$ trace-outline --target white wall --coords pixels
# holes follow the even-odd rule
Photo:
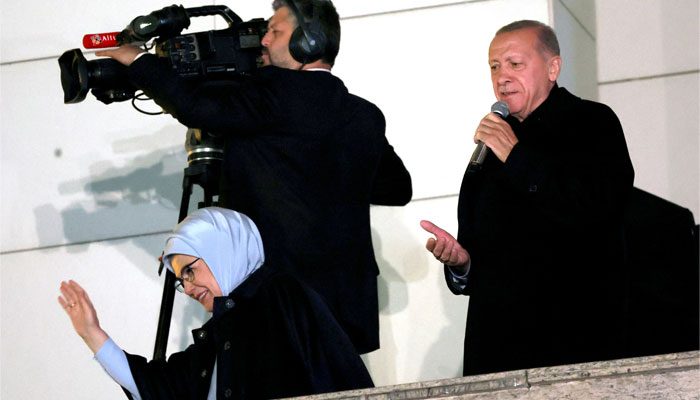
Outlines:
[[[698,117],[700,108],[699,95],[700,39],[699,18],[699,0],[679,0],[671,2],[659,0],[598,0],[597,5],[598,64],[600,101],[613,107],[622,123],[636,174],[635,186],[692,210],[697,224],[700,213],[700,127]]]
[[[596,27],[594,0],[551,0],[551,26],[555,29],[560,45],[561,56],[563,61],[562,69],[558,81],[559,85],[565,87],[571,92],[580,97],[593,100],[598,99],[595,26]]]
[[[168,116],[143,116],[124,103],[105,106],[90,97],[80,104],[63,105],[57,58],[63,51],[81,46],[82,34],[122,29],[134,17],[171,4],[150,0],[128,3],[112,0],[97,3],[77,0],[54,3],[31,0],[12,2],[3,0],[0,18],[0,311],[0,398],[123,398],[120,389],[98,368],[57,303],[59,281],[71,278],[81,282],[91,295],[104,327],[126,351],[151,356],[163,284],[156,270],[165,231],[175,225],[181,193],[182,168],[186,166],[183,144],[185,128]],[[364,358],[377,385],[459,376],[461,372],[462,341],[468,298],[452,296],[444,285],[441,266],[422,249],[427,236],[418,226],[419,219],[429,219],[456,233],[456,198],[465,165],[473,149],[472,132],[493,101],[487,67],[487,46],[496,28],[522,17],[554,23],[563,43],[577,43],[567,47],[561,85],[595,96],[596,67],[588,54],[595,41],[590,1],[500,0],[454,2],[446,0],[336,0],[342,19],[343,38],[335,74],[342,78],[351,91],[376,103],[387,116],[387,135],[413,175],[415,199],[404,208],[372,207],[374,245],[380,266],[380,301],[381,349]],[[175,305],[168,352],[180,350],[190,342],[189,332],[207,318],[198,305],[178,296]],[[245,20],[272,14],[268,1],[241,0],[227,4]],[[221,27],[221,22],[204,17],[193,25],[192,32]],[[190,0],[181,3],[188,8],[204,4]],[[199,191],[192,198],[193,203],[202,197]]]

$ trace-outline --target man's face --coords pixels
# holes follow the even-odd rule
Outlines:
[[[262,53],[263,65],[271,65],[283,68],[294,69],[298,69],[301,64],[293,59],[289,51],[289,43],[291,35],[296,27],[295,18],[288,7],[280,7],[274,14],[269,21],[268,26],[268,30],[261,42],[263,46]]]
[[[561,57],[548,54],[543,54],[538,51],[537,29],[533,28],[525,28],[500,34],[493,39],[489,48],[489,62],[494,93],[497,99],[507,103],[511,114],[521,121],[531,114],[548,96],[559,74],[561,63]]]

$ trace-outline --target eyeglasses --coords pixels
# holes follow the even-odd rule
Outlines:
[[[181,270],[181,278],[175,278],[175,283],[174,285],[176,290],[182,293],[186,292],[185,291],[184,286],[184,281],[191,283],[195,280],[194,270],[190,267],[201,259],[197,257],[195,260],[185,266]]]

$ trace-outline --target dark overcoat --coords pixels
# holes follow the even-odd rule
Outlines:
[[[614,112],[607,106],[575,97],[563,88],[555,86],[546,100],[521,123],[511,116],[507,119],[519,141],[503,164],[490,152],[481,171],[465,173],[460,192],[458,208],[459,229],[458,240],[472,257],[472,266],[465,286],[454,281],[446,268],[446,279],[453,293],[470,295],[464,349],[464,374],[468,375],[616,358],[623,354],[627,272],[625,268],[622,229],[622,208],[632,187],[634,174],[621,126]]]
[[[341,80],[326,71],[300,71],[269,67],[259,69],[252,76],[242,77],[233,82],[197,84],[174,76],[165,63],[152,55],[143,55],[129,67],[130,80],[186,126],[211,132],[224,140],[224,156],[219,205],[247,214],[258,227],[265,246],[266,259],[310,284],[328,303],[361,354],[379,348],[377,284],[378,268],[372,248],[369,205],[405,205],[412,197],[411,177],[385,136],[385,118],[377,106],[349,92]]]

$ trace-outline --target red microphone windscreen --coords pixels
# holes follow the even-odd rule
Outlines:
[[[83,37],[83,45],[85,49],[101,48],[116,47],[118,46],[116,38],[116,35],[121,32],[111,32],[109,33],[88,34]]]

